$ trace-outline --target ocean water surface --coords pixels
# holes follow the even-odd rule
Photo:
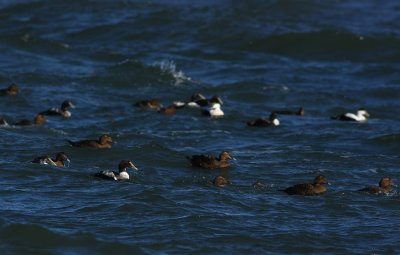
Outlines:
[[[37,127],[0,127],[0,254],[400,254],[400,198],[397,192],[387,195],[369,195],[356,190],[377,183],[383,177],[392,177],[399,184],[400,146],[400,1],[342,1],[286,0],[254,1],[121,1],[2,0],[0,4],[0,89],[16,82],[21,90],[18,96],[0,96],[0,115],[10,123],[33,118],[37,113],[70,100],[76,105],[70,118],[49,117],[44,125]],[[197,91],[208,97],[218,95],[223,99],[224,118],[203,117],[199,109],[179,108],[177,114],[170,116],[132,106],[139,100],[156,98],[165,106],[177,100],[186,101]],[[229,170],[203,170],[190,165],[185,156],[196,154],[218,154],[225,149],[236,158]],[[279,190],[297,183],[311,182],[319,174],[325,175],[330,182],[327,193],[319,196],[289,196]],[[116,170],[121,159],[131,159],[140,171],[129,171],[132,178],[124,183],[96,179],[90,175],[106,168]],[[279,127],[254,128],[246,126],[246,121],[260,117],[267,117],[272,110],[287,109],[295,110],[302,106],[305,110],[304,117],[279,115]],[[104,133],[111,134],[115,142],[109,150],[73,148],[66,140],[95,139]],[[53,156],[63,150],[71,160],[69,167],[59,168],[30,163],[33,158],[48,154]],[[331,120],[331,116],[346,112],[354,112],[361,107],[366,108],[372,117],[365,123],[354,123]],[[210,181],[217,175],[224,175],[232,183],[222,188],[214,187]],[[257,190],[252,184],[258,180],[266,185]]]

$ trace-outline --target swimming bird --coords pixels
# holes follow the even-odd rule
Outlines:
[[[127,168],[131,168],[135,170],[139,170],[138,169],[130,160],[123,160],[119,163],[118,170],[119,168],[119,172],[106,170],[99,172],[93,175],[93,176],[98,177],[103,179],[114,180],[126,180],[130,179],[130,177],[127,171]]]
[[[363,108],[360,108],[357,112],[357,114],[351,113],[349,113],[341,114],[330,118],[332,119],[344,121],[348,121],[365,122],[370,117],[369,113]]]
[[[315,195],[324,193],[327,189],[324,185],[328,183],[327,179],[326,177],[322,175],[318,175],[314,180],[313,184],[308,183],[302,184],[297,184],[293,186],[289,187],[284,190],[280,190],[285,192],[290,195]]]
[[[47,156],[36,157],[38,158],[33,159],[32,163],[36,163],[49,165],[58,166],[64,166],[66,165],[65,162],[70,162],[69,158],[68,158],[64,152],[58,152],[55,159],[51,159],[51,157],[46,155]]]
[[[284,115],[291,115],[304,116],[305,112],[303,107],[300,107],[297,111],[285,110],[281,110],[273,111],[277,114]]]
[[[214,186],[219,187],[225,187],[228,183],[229,185],[229,181],[224,177],[220,175],[214,178],[212,182]]]
[[[44,115],[57,116],[61,116],[67,118],[71,117],[71,112],[67,110],[70,108],[75,108],[75,105],[70,101],[67,100],[62,103],[61,108],[52,108],[42,112],[40,114]]]
[[[146,100],[142,100],[135,103],[134,106],[142,108],[155,109],[160,109],[162,106],[160,102],[156,99],[150,99]]]
[[[248,121],[246,122],[248,126],[266,127],[267,126],[278,126],[280,125],[280,121],[279,121],[275,112],[271,112],[271,113],[268,119],[260,118],[254,119],[256,120]]]
[[[165,115],[172,115],[176,114],[177,109],[178,107],[174,105],[169,105],[169,106],[161,108],[158,112]]]
[[[102,134],[104,135],[100,136],[99,140],[84,140],[75,142],[68,140],[69,143],[74,147],[82,147],[101,148],[110,148],[113,146],[109,143],[113,142],[112,137],[108,134]]]
[[[265,188],[265,184],[264,183],[260,181],[256,181],[256,182],[252,184],[253,188],[258,189],[264,189]]]
[[[224,112],[221,109],[221,105],[219,103],[215,103],[210,107],[202,111],[203,114],[212,117],[219,117],[224,116]]]
[[[233,159],[233,158],[227,151],[223,151],[219,156],[219,158],[214,157],[216,156],[210,155],[194,155],[190,157],[186,157],[191,163],[194,167],[195,166],[208,169],[225,168],[231,167],[230,166],[229,160]]]
[[[46,120],[45,119],[44,115],[40,114],[38,114],[37,116],[36,114],[34,121],[32,121],[25,119],[17,122],[12,125],[21,126],[38,126],[44,124]]]
[[[392,179],[387,177],[383,178],[382,178],[379,183],[379,186],[371,186],[358,190],[361,191],[373,194],[388,193],[389,193],[392,191],[392,187],[394,184]]]
[[[0,89],[0,96],[15,95],[17,95],[19,93],[19,89],[17,85],[13,83],[14,84],[8,85],[10,86],[4,89]]]
[[[211,106],[216,103],[218,103],[222,106],[223,102],[221,98],[219,96],[215,95],[209,99],[208,99],[203,95],[200,93],[196,93],[194,94],[193,94],[188,102],[176,101],[173,104],[177,106],[181,107],[185,106],[198,108],[202,107]]]

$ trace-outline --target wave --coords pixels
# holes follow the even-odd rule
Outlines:
[[[387,134],[385,135],[381,135],[373,137],[367,140],[372,144],[372,145],[377,146],[380,148],[383,148],[395,153],[396,155],[400,149],[400,134]]]
[[[114,65],[101,70],[96,71],[95,73],[88,77],[84,78],[86,82],[95,84],[102,83],[112,82],[113,85],[119,86],[133,85],[137,84],[150,86],[155,85],[179,85],[194,81],[182,71],[177,69],[176,65],[173,61],[165,60],[148,65],[138,60],[132,59],[127,59]]]
[[[93,250],[97,254],[107,254],[111,251],[124,254],[146,254],[141,248],[135,245],[118,242],[102,241],[91,234],[78,232],[76,233],[68,233],[64,234],[53,231],[45,227],[35,224],[25,224],[20,223],[16,224],[0,224],[0,237],[2,241],[2,246],[14,254],[37,254],[42,252],[59,253],[62,249],[64,252],[60,254],[86,254]]]
[[[242,48],[249,51],[264,52],[270,54],[282,55],[294,58],[339,61],[351,61],[374,62],[378,61],[397,62],[400,60],[400,39],[393,36],[360,36],[347,31],[325,30],[320,31],[302,32],[293,32],[263,37],[254,39],[250,43],[246,42],[239,46]]]

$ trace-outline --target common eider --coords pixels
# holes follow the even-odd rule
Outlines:
[[[371,186],[358,190],[361,191],[373,194],[389,193],[392,191],[392,187],[394,184],[392,179],[387,177],[383,178],[382,178],[379,183],[379,186]]]
[[[126,180],[130,179],[130,177],[127,171],[127,168],[131,168],[135,170],[139,170],[138,169],[130,160],[123,160],[119,163],[118,167],[119,171],[118,172],[114,171],[105,170],[97,173],[92,176],[98,177],[103,179],[114,180]]]
[[[71,117],[71,112],[67,110],[70,108],[75,108],[75,105],[70,101],[67,100],[62,103],[61,108],[52,108],[42,112],[40,114],[44,115],[55,116],[61,116],[67,118]]]
[[[79,147],[102,148],[110,148],[113,146],[109,143],[113,142],[112,137],[108,134],[102,134],[104,135],[100,136],[99,140],[83,140],[74,142],[69,140],[68,141],[71,145],[75,147]]]
[[[233,159],[233,158],[227,151],[223,151],[219,156],[219,158],[214,157],[216,156],[210,155],[194,155],[190,157],[186,157],[191,163],[194,166],[209,169],[225,168],[229,168],[230,166],[229,160]]]
[[[16,84],[12,83],[14,84],[8,85],[10,86],[4,89],[0,89],[0,96],[17,95],[19,92],[19,90]]]
[[[331,117],[332,119],[344,121],[350,121],[363,122],[367,121],[370,116],[368,112],[363,108],[360,108],[357,112],[357,114],[351,113],[347,113],[338,115],[334,117]]]
[[[38,158],[33,159],[32,163],[47,164],[47,165],[60,166],[64,166],[66,165],[65,162],[70,162],[69,158],[68,158],[64,152],[58,152],[55,159],[51,159],[51,157],[46,155],[47,156],[36,157]]]
[[[316,195],[324,193],[327,190],[325,186],[328,182],[326,177],[322,175],[318,175],[314,180],[315,181],[311,184],[312,183],[297,184],[295,185],[282,190],[283,191],[290,195]]]
[[[275,112],[272,112],[269,117],[268,119],[260,118],[254,119],[256,120],[248,121],[246,122],[248,126],[264,127],[271,126],[278,126],[280,125],[280,121],[279,121]]]

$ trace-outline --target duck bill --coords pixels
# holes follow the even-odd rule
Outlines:
[[[130,163],[130,167],[135,170],[140,170],[132,163]]]

